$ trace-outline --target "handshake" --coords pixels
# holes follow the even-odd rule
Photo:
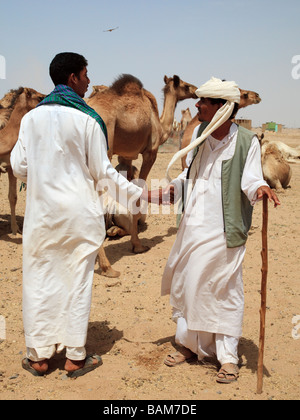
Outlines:
[[[141,198],[141,199],[149,203],[151,203],[161,205],[167,205],[174,204],[174,201],[176,193],[176,189],[173,184],[169,184],[166,188],[162,188],[155,190],[149,191],[145,187],[142,193]]]

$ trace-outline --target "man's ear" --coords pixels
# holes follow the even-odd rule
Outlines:
[[[71,73],[68,78],[68,84],[69,86],[76,85],[78,79],[76,75],[73,73]]]

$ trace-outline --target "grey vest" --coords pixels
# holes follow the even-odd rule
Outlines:
[[[251,144],[253,138],[255,134],[239,125],[235,151],[233,158],[222,161],[222,200],[224,223],[224,230],[226,234],[227,247],[232,248],[240,246],[245,244],[247,240],[250,227],[251,227],[253,208],[248,199],[241,189],[241,180],[246,160]],[[203,142],[194,149],[194,157],[187,174],[187,181],[189,178],[190,170],[200,147],[205,142]],[[203,122],[199,128],[197,136],[198,138],[209,123]]]

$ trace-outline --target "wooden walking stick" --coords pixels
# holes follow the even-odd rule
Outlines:
[[[267,236],[268,224],[268,198],[265,194],[263,197],[263,210],[262,233],[262,249],[261,253],[262,261],[262,266],[261,273],[262,271],[261,286],[261,297],[260,320],[260,326],[259,349],[258,359],[257,374],[257,393],[260,394],[262,393],[263,381],[263,359],[264,353],[265,331],[266,307],[267,285],[268,263],[268,240]]]

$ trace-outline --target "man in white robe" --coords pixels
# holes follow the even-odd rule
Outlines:
[[[196,355],[200,361],[209,356],[216,355],[221,367],[217,375],[217,382],[229,383],[238,378],[238,344],[242,331],[244,304],[242,273],[242,264],[245,252],[245,245],[229,247],[227,241],[227,233],[224,224],[224,193],[222,189],[223,161],[230,162],[235,154],[239,128],[231,120],[237,110],[239,91],[234,82],[223,82],[219,79],[213,78],[195,92],[201,98],[197,105],[199,121],[207,121],[208,125],[198,139],[199,126],[195,128],[190,145],[197,145],[202,142],[196,154],[190,146],[187,158],[189,173],[187,169],[176,179],[172,181],[169,188],[179,192],[188,175],[192,185],[188,192],[184,211],[175,242],[169,256],[162,279],[162,295],[170,294],[170,302],[173,308],[173,318],[177,323],[175,340],[179,347],[177,352],[166,357],[165,365],[174,366]],[[261,167],[260,146],[256,136],[246,133],[251,142],[246,158],[237,194],[245,194],[252,206],[265,194],[278,206],[279,200],[264,180]],[[186,153],[186,148],[171,161]]]
[[[50,67],[50,74],[56,87],[54,98],[49,94],[48,102],[27,113],[22,120],[18,140],[11,154],[11,163],[15,176],[27,184],[27,193],[23,232],[23,316],[27,357],[21,362],[24,368],[37,377],[47,373],[49,358],[66,347],[66,361],[65,368],[70,376],[80,376],[102,364],[100,356],[87,357],[85,348],[90,310],[95,259],[106,234],[102,205],[97,190],[97,182],[107,180],[111,195],[118,197],[132,209],[142,193],[142,189],[128,181],[113,168],[107,156],[107,140],[105,136],[105,124],[100,125],[101,119],[93,110],[87,107],[82,99],[88,87],[87,63],[83,56],[73,53],[61,53],[56,56]]]

